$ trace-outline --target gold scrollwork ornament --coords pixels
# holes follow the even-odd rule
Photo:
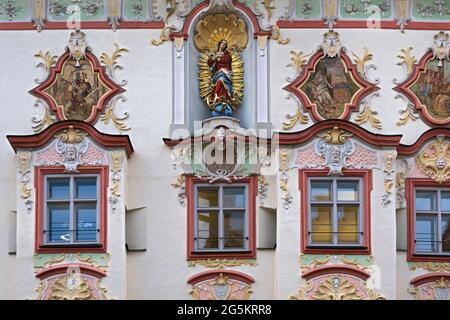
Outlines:
[[[445,141],[444,136],[437,136],[437,141],[431,144],[430,149],[431,152],[423,151],[416,157],[416,163],[424,175],[426,175],[440,184],[444,183],[449,178],[450,174],[450,158],[449,149],[450,145]]]
[[[348,138],[353,136],[353,134],[345,131],[337,127],[333,127],[332,129],[327,131],[323,133],[318,134],[317,136],[322,139],[327,143],[332,144],[344,144],[347,140]]]
[[[257,265],[256,260],[244,259],[204,259],[202,260],[197,260],[189,261],[188,263],[188,267],[194,267],[198,265],[201,265],[208,268],[218,268],[233,267],[246,265],[251,266],[255,266]]]

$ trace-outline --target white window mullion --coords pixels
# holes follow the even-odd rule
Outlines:
[[[45,177],[44,182],[44,192],[43,196],[44,200],[44,219],[43,228],[42,232],[46,231],[44,234],[44,243],[49,243],[50,241],[49,233],[50,231],[50,223],[48,207],[48,196],[49,198],[48,191],[48,177]]]
[[[337,197],[337,181],[335,177],[332,181],[333,181],[332,186],[332,196],[333,202],[332,223],[332,234],[333,244],[336,245],[338,244],[338,232],[337,234],[338,228],[338,222]]]
[[[438,189],[437,196],[437,208],[438,212],[437,221],[437,239],[434,241],[439,241],[437,242],[438,246],[438,253],[442,253],[442,244],[443,246],[442,240],[443,242],[441,225],[442,223],[441,203],[441,191],[442,190]]]
[[[76,236],[75,235],[76,231],[75,215],[74,194],[75,189],[74,184],[75,184],[75,180],[73,176],[70,177],[69,190],[69,202],[70,200],[69,209],[70,230],[69,233],[69,243],[73,244],[77,241],[75,241]]]
[[[308,203],[308,209],[307,220],[308,226],[307,230],[308,244],[312,246],[312,209],[311,192],[312,185],[311,180],[311,178],[308,178],[308,182],[306,198]]]
[[[363,193],[363,184],[362,179],[358,179],[358,203],[358,222],[359,220],[358,229],[358,234],[359,244],[362,245],[366,236],[363,226],[364,226],[364,222],[363,220],[365,215],[363,213],[363,200],[364,202]],[[371,227],[370,225],[369,228]]]
[[[245,208],[244,217],[244,235],[245,239],[244,240],[245,246],[245,250],[247,250],[249,249],[250,237],[249,226],[250,228],[250,222],[249,220],[250,216],[248,213],[248,204],[249,206],[248,199],[248,186],[245,186],[244,193]]]
[[[223,187],[222,184],[219,188],[219,213],[218,211],[219,217],[218,236],[219,237],[218,241],[220,250],[224,250],[225,246],[224,245],[224,221],[223,202]]]
[[[100,230],[100,179],[101,181],[100,176],[96,176],[96,212],[97,210],[95,229],[96,236],[96,240],[99,244],[100,240],[100,232],[97,230]]]
[[[199,236],[198,227],[198,186],[195,186],[194,191],[194,246],[195,250],[198,250],[198,244],[199,240],[198,239]]]

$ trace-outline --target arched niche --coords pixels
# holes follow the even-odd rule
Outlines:
[[[233,112],[233,117],[239,120],[242,127],[249,129],[263,128],[270,129],[268,101],[268,39],[271,32],[262,29],[259,24],[257,16],[246,6],[237,2],[218,8],[206,0],[194,9],[185,17],[181,28],[171,34],[173,41],[173,77],[174,81],[173,94],[173,114],[172,129],[188,129],[191,134],[197,129],[201,128],[201,122],[206,119],[211,118],[210,110],[204,102],[200,95],[198,74],[200,53],[194,43],[195,29],[198,22],[206,16],[217,14],[235,15],[246,23],[248,40],[247,45],[241,54],[244,64],[244,96],[242,102],[237,110]]]

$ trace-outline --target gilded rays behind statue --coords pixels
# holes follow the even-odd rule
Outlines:
[[[242,101],[244,93],[244,62],[241,56],[242,51],[246,48],[248,41],[247,27],[243,19],[239,18],[233,14],[215,14],[206,16],[198,22],[195,28],[194,44],[200,52],[199,65],[199,81],[200,95],[210,109],[212,117],[223,116],[233,116],[233,111],[238,108]]]

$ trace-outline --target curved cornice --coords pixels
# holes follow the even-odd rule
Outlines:
[[[210,271],[205,271],[190,277],[187,281],[187,283],[191,284],[195,284],[206,280],[212,279],[222,274],[227,277],[233,279],[249,284],[253,283],[255,282],[254,278],[244,273],[238,271],[228,270],[212,270]]]
[[[304,130],[296,132],[281,132],[274,134],[272,141],[277,138],[279,139],[279,145],[294,145],[306,142],[315,136],[320,132],[326,129],[330,129],[334,127],[348,131],[364,141],[375,146],[386,146],[397,147],[400,143],[402,135],[389,135],[375,134],[353,123],[343,120],[333,119],[319,122]]]
[[[436,272],[434,273],[429,273],[415,277],[409,282],[414,286],[419,286],[426,283],[434,282],[441,279],[442,278],[446,279],[450,281],[450,275],[449,273],[441,272]]]
[[[46,144],[51,139],[53,139],[56,133],[62,130],[67,129],[71,126],[75,129],[79,129],[87,132],[92,139],[104,147],[111,148],[124,147],[129,158],[134,151],[130,139],[128,135],[112,135],[99,132],[96,128],[86,122],[75,120],[68,120],[54,123],[38,134],[28,135],[8,135],[7,138],[15,152],[21,148],[26,149],[24,148],[36,149]]]
[[[42,280],[52,276],[62,274],[66,274],[69,268],[75,268],[79,269],[81,274],[85,274],[93,276],[100,279],[106,276],[105,272],[97,268],[81,264],[64,264],[45,269],[37,273],[36,277]]]
[[[415,153],[421,149],[428,140],[434,139],[438,136],[441,135],[450,138],[450,128],[434,128],[425,132],[418,138],[414,144],[408,145],[400,144],[398,148],[398,154],[406,156],[415,154]]]
[[[326,275],[338,273],[341,274],[351,275],[361,279],[365,281],[370,277],[370,274],[360,269],[354,267],[343,265],[334,265],[330,266],[327,266],[316,268],[310,271],[308,271],[302,274],[302,278],[304,278],[308,281],[311,279],[321,276]]]

